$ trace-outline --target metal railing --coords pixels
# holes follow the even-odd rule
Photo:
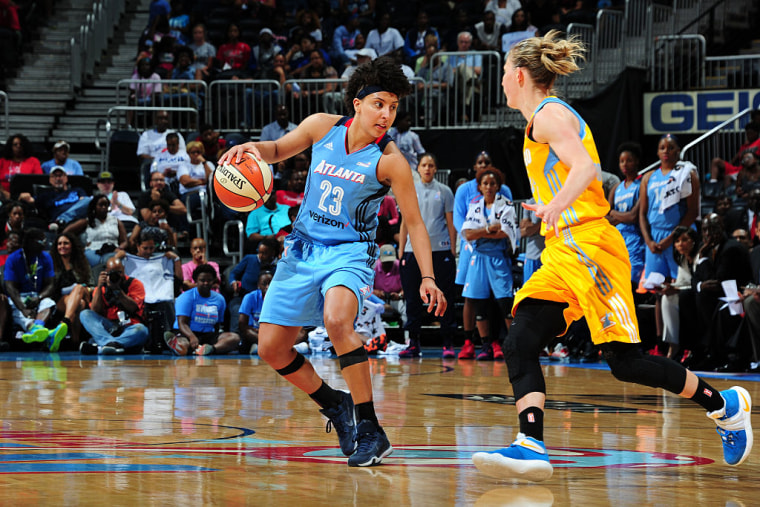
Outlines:
[[[662,91],[700,89],[705,87],[705,73],[706,43],[704,37],[700,35],[667,35],[655,37],[650,63],[650,85],[653,90]]]
[[[568,37],[575,37],[579,42],[583,43],[587,51],[585,57],[585,61],[579,61],[581,70],[573,73],[567,76],[560,76],[555,83],[555,89],[561,90],[563,97],[568,98],[582,97],[590,95],[595,91],[593,65],[594,67],[594,49],[595,31],[593,25],[575,23],[571,23],[567,28],[567,33]]]
[[[86,15],[84,23],[80,26],[79,35],[70,39],[71,58],[70,63],[70,74],[71,92],[75,91],[81,87],[85,77],[92,74],[97,60],[108,45],[108,38],[112,35],[119,18],[126,8],[125,0],[99,0],[93,2],[92,11]]]
[[[749,120],[749,115],[752,109],[746,108],[703,134],[687,144],[682,148],[679,156],[681,160],[687,160],[693,163],[702,177],[709,171],[713,158],[732,158],[738,151],[745,140],[745,136],[743,128]],[[657,160],[638,172],[642,175],[656,168],[661,164]]]
[[[245,227],[242,221],[238,220],[232,220],[225,222],[223,229],[222,247],[225,256],[230,258],[233,265],[237,265],[242,259],[244,251],[245,236],[244,235]],[[229,247],[231,236],[230,230],[234,228],[237,232],[236,243],[237,248],[235,251]]]
[[[343,102],[345,86],[349,80],[338,78],[334,79],[290,79],[285,82],[282,88],[283,92],[282,102],[288,107],[293,121],[298,123],[311,114],[318,112],[343,115],[348,114]]]
[[[144,92],[148,86],[152,87],[159,86],[161,91],[155,94],[156,98],[151,100],[151,106],[175,108],[180,107],[192,107],[200,111],[204,110],[204,99],[207,95],[208,86],[206,82],[201,80],[188,80],[166,79],[153,80],[147,79],[122,79],[116,83],[116,106],[136,105],[148,105],[136,103],[130,104],[130,97],[133,92]]]
[[[282,91],[278,81],[270,80],[217,80],[210,84],[206,95],[205,120],[222,133],[245,131],[254,134],[259,134],[264,126],[274,120],[274,115],[277,104],[282,103]]]
[[[9,102],[8,95],[4,91],[0,91],[0,104],[2,107],[2,114],[0,118],[2,118],[2,123],[0,123],[0,127],[2,127],[3,134],[0,138],[0,142],[5,143],[5,141],[10,135],[10,129]]]
[[[705,70],[706,80],[703,87],[710,88],[730,89],[743,88],[752,88],[760,86],[760,55],[739,55],[737,56],[730,56],[708,57],[705,60]]]

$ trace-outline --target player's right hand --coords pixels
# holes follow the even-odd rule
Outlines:
[[[237,145],[236,145],[231,148],[222,155],[218,161],[218,165],[226,164],[232,162],[237,163],[241,162],[243,153],[247,152],[252,153],[257,160],[261,160],[262,158],[260,153],[253,142],[249,142]]]

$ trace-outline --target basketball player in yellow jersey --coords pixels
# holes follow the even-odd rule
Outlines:
[[[546,234],[546,247],[542,255],[542,265],[517,294],[513,311],[514,319],[507,341],[505,355],[519,418],[520,431],[511,446],[492,451],[473,454],[473,462],[481,472],[500,479],[513,478],[541,481],[550,478],[553,470],[543,440],[543,424],[546,387],[539,361],[539,353],[555,337],[563,334],[571,322],[585,315],[595,344],[600,347],[613,375],[620,380],[664,389],[693,400],[707,410],[707,416],[714,420],[723,442],[724,458],[729,465],[738,465],[746,459],[752,447],[751,401],[748,391],[738,386],[720,393],[679,364],[666,358],[645,355],[641,352],[630,283],[630,264],[623,237],[604,217],[610,209],[603,195],[598,154],[588,125],[570,106],[552,95],[552,87],[557,75],[566,75],[578,70],[576,60],[583,57],[583,46],[575,41],[558,39],[559,32],[552,30],[544,36],[527,39],[513,46],[506,60],[502,83],[509,107],[520,110],[527,120],[523,153],[536,205],[524,205],[542,219],[542,234]]]

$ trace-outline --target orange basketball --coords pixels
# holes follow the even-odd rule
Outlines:
[[[271,194],[273,189],[273,173],[268,164],[262,160],[256,160],[252,153],[245,152],[239,164],[234,161],[216,167],[213,177],[213,184],[214,192],[222,203],[234,211],[245,212],[251,211],[262,206]]]

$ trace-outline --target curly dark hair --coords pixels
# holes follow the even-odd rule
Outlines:
[[[216,282],[217,276],[214,267],[207,263],[206,264],[202,264],[196,267],[193,271],[192,276],[192,280],[196,283],[200,275],[204,273],[211,274]]]
[[[31,142],[24,134],[19,133],[9,136],[6,142],[3,150],[2,157],[8,160],[13,160],[13,140],[17,138],[20,140],[23,150],[24,158],[29,158],[33,153],[33,147]]]
[[[348,111],[354,111],[353,100],[357,95],[359,91],[368,86],[380,86],[383,90],[394,94],[400,99],[405,96],[410,94],[412,90],[410,83],[399,66],[391,56],[383,56],[372,61],[361,65],[357,68],[351,76],[348,83],[344,100],[345,105]]]
[[[91,268],[87,259],[84,253],[84,248],[81,242],[76,235],[66,232],[62,232],[56,238],[50,250],[50,254],[53,260],[54,268],[55,273],[61,273],[67,271],[57,248],[58,240],[62,237],[66,237],[71,243],[71,249],[70,260],[72,268],[76,276],[77,280],[83,283],[87,283],[91,275]]]
[[[502,172],[497,168],[489,164],[489,165],[479,170],[476,174],[476,179],[479,186],[485,176],[489,174],[493,175],[496,181],[500,188],[504,181],[504,176]]]

